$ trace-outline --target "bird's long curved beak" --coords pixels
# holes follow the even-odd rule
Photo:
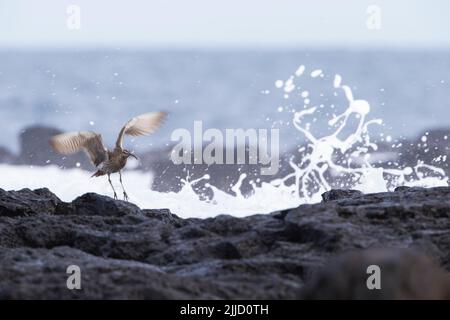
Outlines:
[[[137,160],[139,160],[139,159],[136,155],[132,154],[129,155]]]

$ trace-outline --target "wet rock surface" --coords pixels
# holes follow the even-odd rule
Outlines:
[[[382,299],[386,300],[401,299],[450,299],[450,277],[445,271],[441,269],[428,257],[415,251],[395,249],[370,249],[365,251],[347,253],[331,261],[308,283],[302,293],[302,298],[307,299]],[[380,272],[379,282],[373,278],[369,278],[376,272]],[[369,291],[367,282],[373,289]]]
[[[197,299],[240,299],[355,298],[445,298],[449,288],[448,275],[450,268],[450,187],[428,188],[399,188],[395,192],[364,195],[349,191],[333,191],[324,196],[325,202],[269,214],[238,218],[226,215],[205,219],[183,219],[166,209],[141,210],[133,204],[90,193],[82,196],[70,203],[64,203],[47,189],[12,191],[8,192],[0,189],[0,299],[29,298],[52,299],[78,298]],[[386,277],[392,285],[384,284],[382,293],[367,293],[365,284],[367,264],[378,264],[388,273]],[[65,284],[69,275],[65,272],[70,265],[80,266],[82,290],[68,290]],[[418,277],[430,280],[422,295],[417,296]],[[384,248],[379,251],[364,251],[373,248]],[[400,250],[398,254],[390,250]]]

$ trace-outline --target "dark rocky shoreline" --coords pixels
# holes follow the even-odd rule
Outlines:
[[[64,203],[47,189],[12,191],[0,190],[0,299],[85,299],[223,299],[406,298],[450,299],[450,187],[428,188],[398,188],[395,192],[363,195],[356,191],[333,190],[323,195],[324,202],[266,215],[257,215],[241,218],[224,215],[206,219],[182,219],[164,209],[142,210],[132,204],[95,194],[86,194],[69,203]],[[380,264],[382,272],[382,290],[370,290],[366,289],[367,265]],[[69,265],[79,265],[83,281],[81,290],[68,290],[66,286],[67,275],[66,270]]]

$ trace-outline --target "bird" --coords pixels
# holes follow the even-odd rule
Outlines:
[[[124,200],[128,202],[129,198],[125,190],[122,179],[122,169],[126,166],[128,158],[132,157],[138,160],[138,157],[128,150],[123,147],[124,135],[136,136],[149,135],[158,129],[167,116],[167,112],[158,111],[147,113],[134,117],[125,123],[118,135],[114,149],[110,150],[104,145],[101,134],[91,131],[68,132],[53,136],[50,140],[50,144],[54,151],[63,155],[68,155],[76,153],[82,150],[86,152],[92,163],[98,169],[91,177],[98,177],[106,175],[114,193],[114,199],[118,199],[116,191],[111,181],[111,174],[115,173],[119,173],[120,183],[122,187]]]

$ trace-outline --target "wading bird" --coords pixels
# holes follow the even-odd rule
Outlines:
[[[114,193],[114,198],[117,199],[117,194],[111,180],[110,174],[118,172],[123,192],[124,200],[128,201],[128,196],[123,185],[121,171],[125,166],[129,157],[138,158],[129,151],[123,148],[124,135],[136,136],[147,135],[156,131],[167,115],[165,112],[152,112],[137,116],[130,120],[124,125],[119,134],[116,143],[115,148],[111,151],[104,146],[101,134],[90,131],[73,132],[60,134],[52,137],[50,143],[53,149],[60,154],[67,155],[73,154],[81,150],[85,150],[91,161],[98,169],[91,177],[96,177],[106,175]]]

